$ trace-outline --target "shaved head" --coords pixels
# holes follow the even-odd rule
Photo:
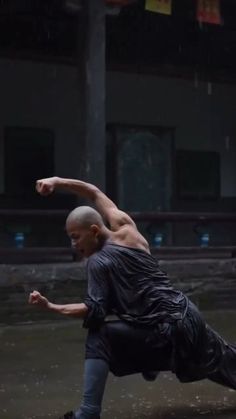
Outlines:
[[[81,227],[87,228],[94,224],[99,226],[100,227],[105,224],[104,223],[102,217],[94,208],[87,206],[82,206],[75,208],[68,216],[66,220],[66,226],[70,223],[76,224]]]

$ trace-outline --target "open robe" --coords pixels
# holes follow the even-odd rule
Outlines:
[[[180,291],[173,288],[166,274],[160,270],[157,260],[153,256],[142,250],[119,245],[108,242],[101,249],[89,258],[87,266],[88,292],[84,302],[88,308],[88,313],[84,321],[84,327],[89,329],[86,357],[101,357],[109,362],[111,371],[116,375],[120,375],[153,370],[170,370],[175,373],[180,380],[185,382],[208,378],[236,389],[236,348],[226,342],[211,328],[207,324],[194,304]],[[105,317],[110,314],[114,314],[121,320],[116,323],[111,321],[106,328]]]

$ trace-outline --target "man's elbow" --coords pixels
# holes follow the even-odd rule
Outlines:
[[[92,201],[96,201],[103,193],[98,187],[92,184],[90,184],[90,198]]]
[[[84,327],[87,328],[96,328],[101,326],[104,322],[107,315],[107,310],[102,307],[94,307],[87,310],[89,311],[85,314],[84,319]]]

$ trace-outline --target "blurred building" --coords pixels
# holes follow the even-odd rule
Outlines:
[[[235,20],[236,5],[234,0],[221,1],[222,25],[200,24],[196,18],[196,2],[191,0],[173,1],[171,16],[145,11],[145,1],[118,1],[89,0],[33,1],[1,0],[0,8],[0,209],[45,208],[72,208],[76,203],[75,198],[67,195],[56,195],[46,201],[35,194],[33,185],[37,178],[50,176],[79,177],[98,184],[126,211],[192,211],[233,212],[236,208],[236,26]],[[221,226],[215,236],[215,242],[235,243],[233,229]],[[185,243],[193,243],[192,227],[176,227],[176,243],[181,242],[181,234],[185,234]],[[153,232],[152,226],[144,226],[151,236]]]

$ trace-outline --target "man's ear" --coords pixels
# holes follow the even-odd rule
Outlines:
[[[94,234],[95,238],[99,233],[100,231],[100,227],[98,225],[94,224],[93,223],[90,227],[90,231]]]

